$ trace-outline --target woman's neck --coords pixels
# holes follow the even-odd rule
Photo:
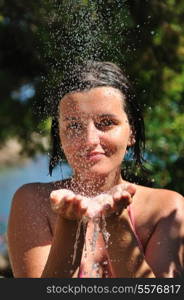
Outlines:
[[[70,182],[71,188],[75,193],[78,193],[87,196],[95,196],[101,193],[105,192],[109,190],[114,186],[123,182],[121,175],[120,169],[116,170],[115,170],[107,175],[101,176],[94,175],[96,176],[83,177],[81,174],[74,174]]]

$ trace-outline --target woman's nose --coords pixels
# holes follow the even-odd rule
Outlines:
[[[94,123],[90,123],[87,127],[86,129],[85,136],[85,141],[87,145],[94,145],[99,144],[100,140],[100,131],[96,128]]]

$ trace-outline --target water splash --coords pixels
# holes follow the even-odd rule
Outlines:
[[[105,242],[106,248],[108,248],[108,244],[110,236],[109,231],[108,233],[106,226],[107,228],[107,222],[106,224],[105,216],[102,216],[101,222],[102,228],[102,234]]]
[[[91,269],[90,278],[99,278],[100,276],[100,264],[98,263],[93,263]],[[93,275],[93,272],[95,272],[95,275]]]
[[[76,234],[76,236],[74,246],[74,251],[73,256],[72,265],[74,265],[76,257],[77,250],[78,246],[79,239],[81,230],[81,227],[83,223],[83,219],[79,220],[77,229]]]
[[[101,216],[103,217],[99,217],[91,219],[90,220],[92,221],[94,226],[92,234],[92,240],[90,246],[90,251],[93,252],[95,251],[97,242],[99,235],[100,231],[102,233],[104,240],[106,249],[107,247],[108,249],[108,244],[110,235],[106,228],[107,226],[105,218],[105,216]],[[76,258],[76,257],[81,230],[83,230],[84,242],[84,249],[83,247],[84,258],[87,259],[87,254],[86,236],[87,226],[89,219],[88,217],[84,216],[78,222],[74,246],[74,251],[72,257],[72,265],[74,265]],[[100,265],[98,262],[94,262],[91,267],[90,274],[90,278],[94,277],[99,278],[100,276]],[[83,275],[86,275],[86,272],[84,272]],[[108,263],[107,261],[106,264]]]
[[[98,217],[99,218],[94,218],[93,221],[94,225],[94,229],[92,237],[91,247],[91,251],[94,252],[96,247],[96,243],[99,235],[100,229],[100,225],[99,227],[100,223],[100,218]]]
[[[73,255],[72,265],[74,265],[76,257],[77,250],[79,241],[80,234],[81,232],[81,228],[83,228],[83,232],[84,238],[85,239],[87,224],[89,219],[86,217],[84,216],[79,220],[77,229],[76,234],[74,246],[74,250]],[[87,250],[86,247],[86,241],[84,241],[84,248],[85,252]]]

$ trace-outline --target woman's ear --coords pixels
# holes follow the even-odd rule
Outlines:
[[[126,146],[130,147],[134,145],[136,141],[135,139],[135,135],[132,130],[133,129],[130,129],[130,133],[128,141],[128,145]]]

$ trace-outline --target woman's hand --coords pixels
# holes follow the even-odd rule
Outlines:
[[[50,196],[51,206],[54,212],[55,212],[67,219],[74,220],[81,219],[82,216],[87,214],[88,203],[90,199],[81,195],[77,194],[76,194],[70,190],[64,189],[59,189],[61,190],[56,190],[52,192],[51,192]]]
[[[71,191],[66,189],[62,189],[54,191],[50,194],[51,205],[53,210],[65,218],[73,220],[79,219],[84,216],[90,219],[98,218],[103,215],[108,216],[114,213],[121,214],[122,211],[132,202],[132,198],[136,190],[135,185],[131,184],[120,184],[115,186],[107,192],[96,196],[92,198],[85,197],[81,195],[78,195]]]
[[[128,184],[120,184],[115,186],[107,192],[99,195],[91,199],[92,201],[89,202],[87,211],[86,212],[88,217],[93,218],[99,217],[103,215],[108,216],[114,213],[121,214],[124,208],[125,210],[125,208],[132,203],[132,198],[134,195],[136,191],[135,185],[127,183]]]

